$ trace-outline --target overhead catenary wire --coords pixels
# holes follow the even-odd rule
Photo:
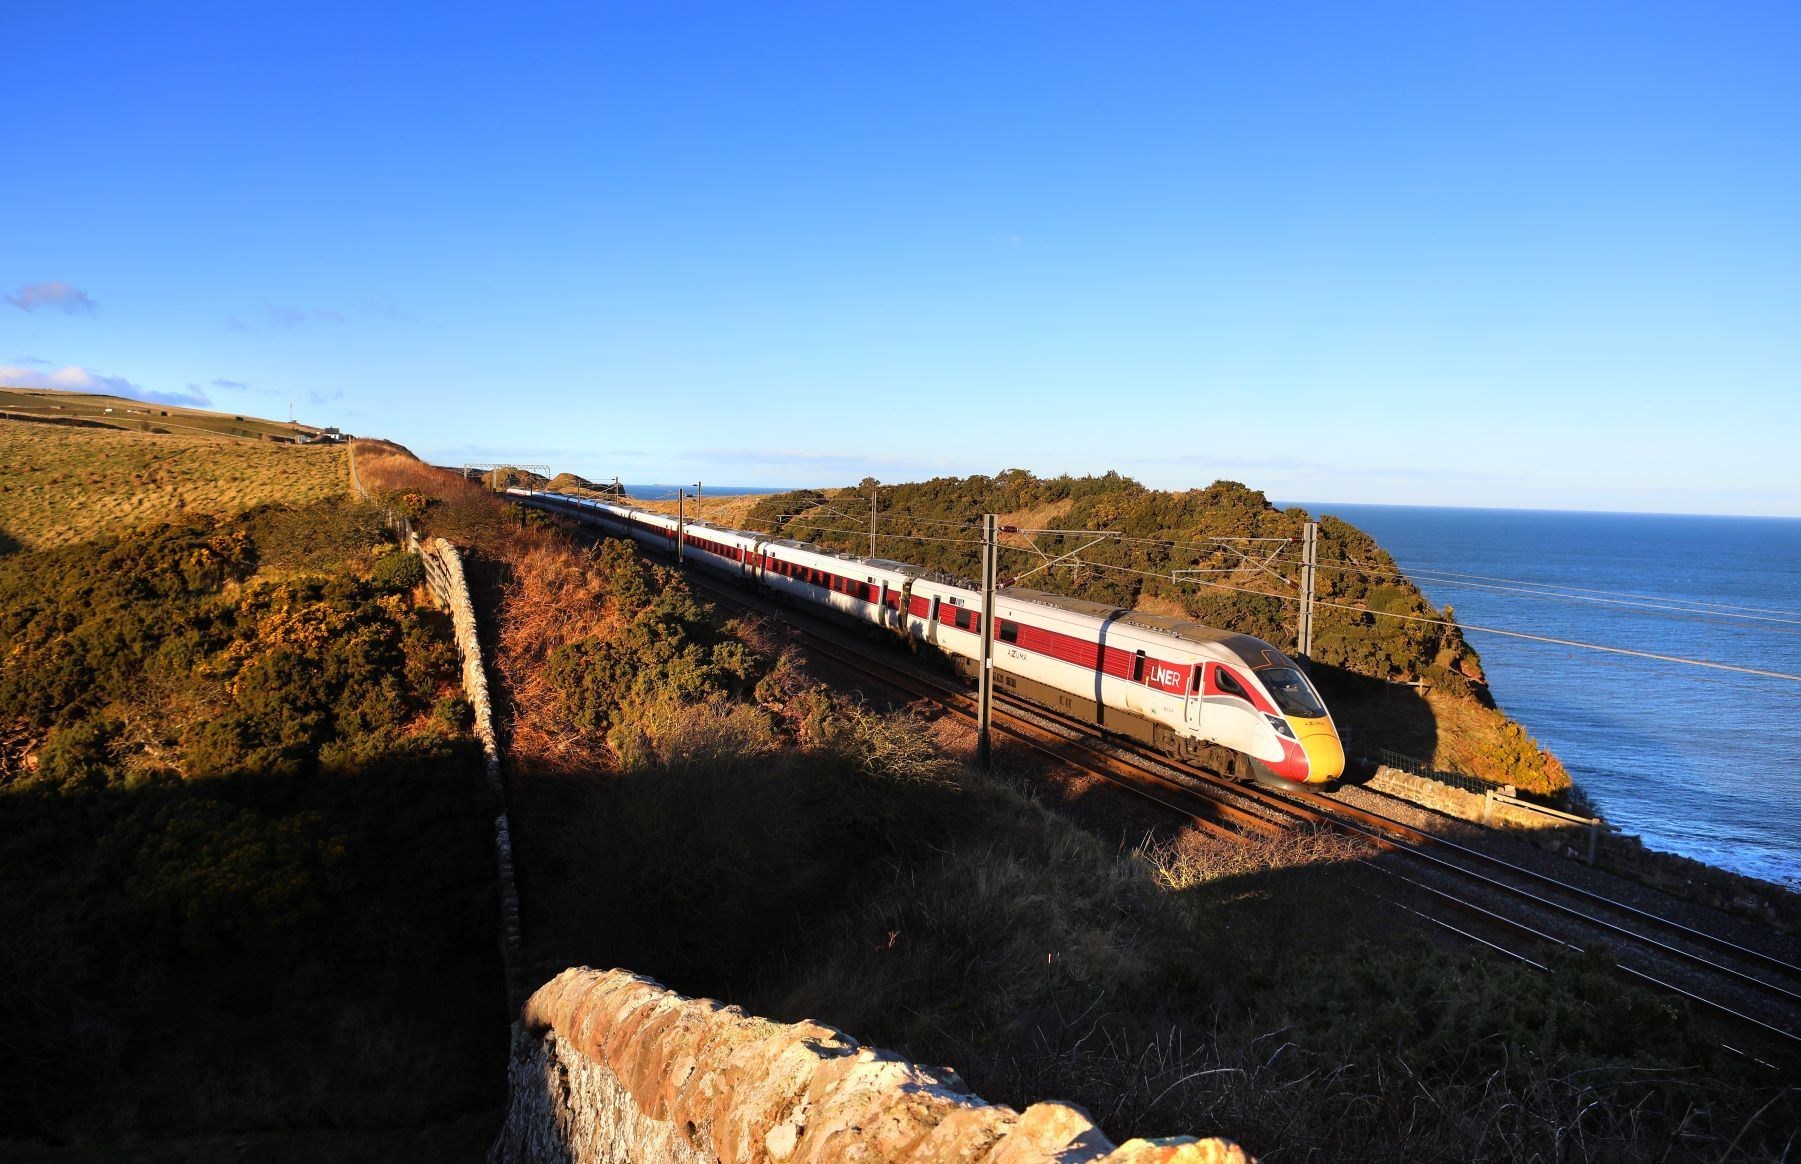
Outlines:
[[[1633,614],[1678,619],[1762,634],[1801,636],[1801,621],[1679,606],[1667,606],[1545,591],[1520,591],[1479,583],[1454,581],[1425,576],[1420,578],[1405,578],[1417,586],[1427,583],[1437,586],[1449,586],[1481,593],[1523,598]],[[1799,629],[1785,630],[1782,626],[1793,626]]]
[[[962,539],[894,533],[883,531],[878,536],[882,538],[889,538],[902,540],[976,546],[982,545],[980,539]],[[809,531],[821,533],[836,533],[845,535],[862,537],[867,535],[867,529],[859,530],[817,526],[808,526]]]
[[[1526,598],[1636,610],[1732,625],[1732,620],[1801,626],[1801,613],[1727,603],[1656,596],[1431,569],[1408,572],[1396,567],[1375,566],[1348,560],[1317,563],[1318,569],[1342,572],[1360,572],[1415,584],[1428,583],[1490,593],[1507,593]],[[1218,547],[1187,540],[1142,538],[1113,534],[1111,541],[1169,549],[1186,548],[1218,553]],[[1107,531],[1023,530],[1019,533],[1045,533],[1069,536],[1100,535]],[[1212,538],[1216,542],[1294,542],[1291,538]],[[1184,572],[1229,572],[1240,567],[1183,567]],[[1274,557],[1257,565],[1264,570],[1281,560]],[[1295,585],[1293,581],[1282,576],[1284,583]]]
[[[1554,636],[1358,606],[1316,598],[1315,607],[1341,610],[1358,615],[1367,615],[1531,641],[1608,654],[1792,682],[1801,683],[1801,674],[1758,668]],[[1068,560],[1064,565],[1114,571],[1167,581],[1175,581],[1288,602],[1300,602],[1300,597],[1199,578],[1175,579],[1172,572],[1144,570],[1128,566],[1077,558]],[[1217,543],[1234,541],[1272,543],[1293,542],[1287,538],[1219,538],[1203,543],[1144,538],[1115,534],[1108,540],[1167,548],[1194,547],[1217,552]],[[951,538],[883,531],[880,536],[897,540],[980,547],[981,539]],[[1321,568],[1356,569],[1412,581],[1404,571],[1345,561],[1321,564]],[[1098,535],[1111,531],[1017,528],[1008,532],[1067,536]],[[809,525],[811,531],[862,537],[868,530]],[[1046,554],[1036,547],[999,543],[999,548],[1016,553]],[[1706,612],[1671,607],[1670,612],[1695,615]],[[1583,588],[1568,588],[1602,594],[1617,593]],[[1741,608],[1782,615],[1789,612]],[[1550,584],[1522,583],[1550,590]],[[1458,575],[1488,581],[1484,575]],[[1493,579],[1507,583],[1521,580]]]
[[[1582,649],[1795,682],[1801,682],[1801,675],[1678,656],[1493,627],[1480,626],[1436,618],[1385,611],[1316,599],[1315,606],[1344,610],[1361,615],[1369,615],[1455,628],[1465,632],[1473,631]],[[1192,584],[1253,594],[1286,602],[1300,602],[1299,597],[1198,579]],[[1168,574],[1085,560],[1075,564],[1170,580]],[[1016,552],[1028,552],[1024,547],[1006,546]]]
[[[1469,580],[1466,584],[1493,583],[1575,594],[1592,594],[1620,600],[1633,599],[1693,607],[1711,607],[1724,611],[1739,611],[1748,614],[1764,614],[1782,616],[1801,620],[1801,612],[1785,609],[1760,607],[1698,599],[1688,599],[1545,582],[1473,574],[1434,567],[1418,567],[1410,570],[1359,563],[1349,559],[1319,564],[1319,569],[1331,569],[1343,572],[1360,572],[1412,580],[1424,577],[1447,584],[1453,584],[1450,579]]]

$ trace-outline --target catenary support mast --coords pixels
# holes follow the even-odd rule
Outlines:
[[[1310,666],[1313,649],[1313,627],[1315,592],[1318,561],[1318,546],[1319,524],[1315,521],[1308,521],[1304,526],[1300,609],[1298,639],[1298,651],[1303,667]]]
[[[997,563],[997,516],[991,513],[983,515],[982,594],[980,669],[978,679],[978,763],[985,768],[991,767],[990,725],[992,713],[993,652]]]

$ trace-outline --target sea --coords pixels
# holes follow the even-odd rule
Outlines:
[[[1801,681],[1642,657],[1668,656],[1790,676],[1801,675],[1801,519],[1299,503],[1311,513],[1336,515],[1374,537],[1439,608],[1449,604],[1481,658],[1497,703],[1557,756],[1608,822],[1645,840],[1646,845],[1801,889]],[[1638,654],[1615,653],[1504,635],[1499,630],[1604,646]]]

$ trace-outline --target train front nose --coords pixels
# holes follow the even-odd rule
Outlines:
[[[1345,770],[1345,756],[1342,744],[1330,719],[1324,718],[1311,719],[1290,716],[1286,718],[1306,754],[1308,761],[1307,783],[1322,783],[1339,778]]]

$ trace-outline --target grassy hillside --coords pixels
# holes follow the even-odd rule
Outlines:
[[[0,419],[0,543],[37,549],[66,546],[142,528],[187,514],[240,512],[264,501],[303,504],[344,495],[348,487],[343,446],[290,446],[193,433],[156,434],[67,427]]]
[[[159,404],[110,395],[0,386],[0,417],[31,418],[61,426],[98,427],[153,434],[211,435],[238,439],[292,441],[321,432],[317,426],[180,406]]]
[[[377,509],[348,499],[341,450],[283,450],[197,438],[30,426],[30,441],[49,435],[75,511],[115,496],[122,448],[173,452],[184,479],[209,482],[175,521],[96,536],[85,520],[47,529],[51,547],[0,551],[0,933],[0,1156],[8,1136],[106,1144],[96,1154],[121,1159],[123,1142],[235,1130],[268,1132],[267,1153],[307,1156],[306,1129],[395,1129],[451,1122],[465,1154],[479,1151],[483,1128],[462,1118],[498,1103],[505,1044],[496,927],[491,804],[446,622],[423,593],[419,560],[392,545]],[[285,492],[263,455],[304,454],[293,503],[263,500]]]

